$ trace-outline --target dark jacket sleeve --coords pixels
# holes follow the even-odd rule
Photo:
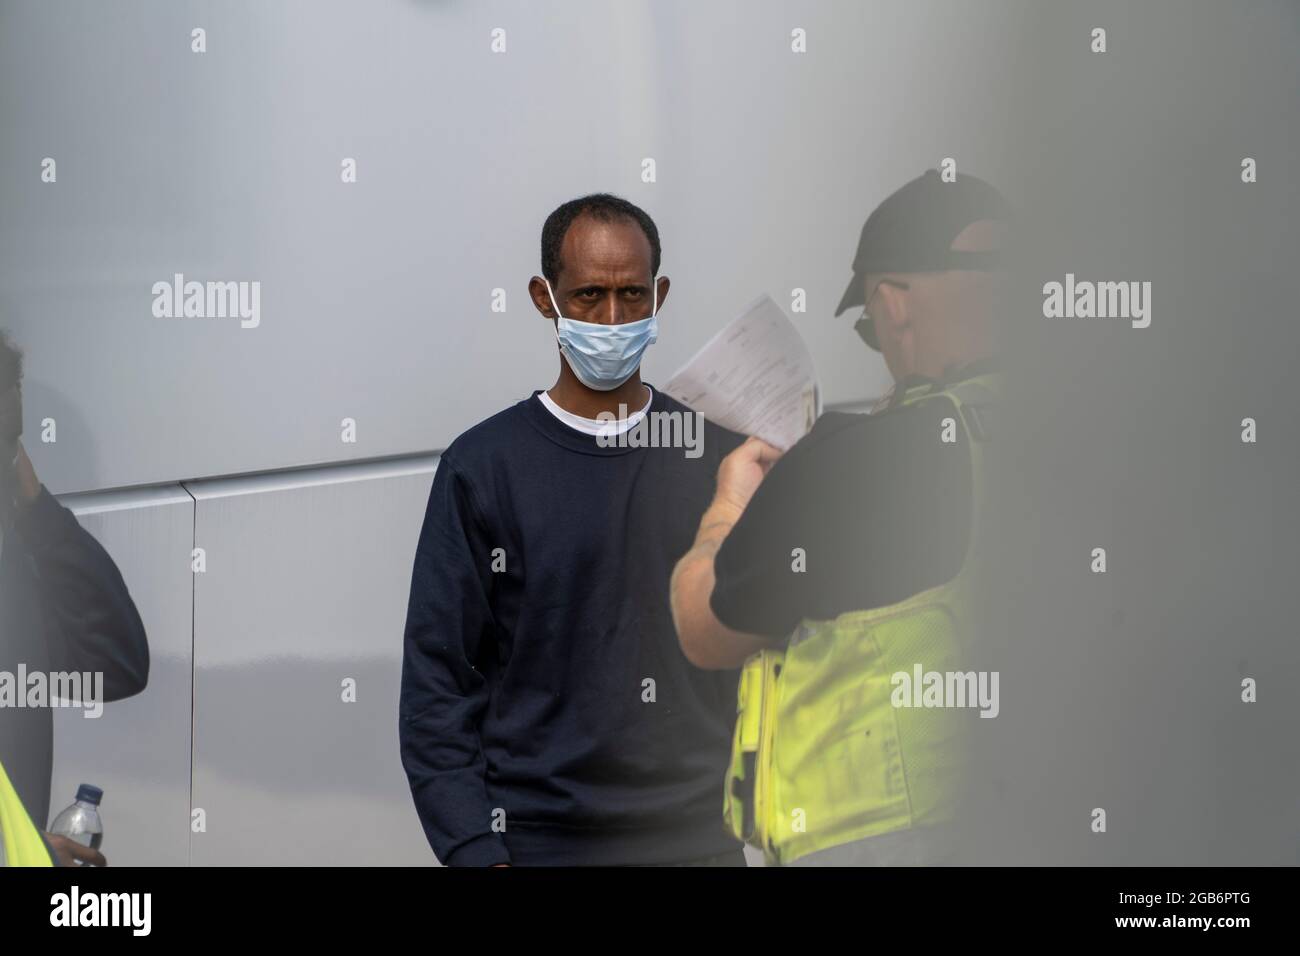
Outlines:
[[[399,721],[400,752],[420,820],[435,855],[446,865],[482,866],[511,861],[502,835],[492,829],[494,807],[488,796],[479,727],[488,703],[487,683],[473,664],[495,637],[489,598],[491,587],[491,545],[472,497],[472,488],[445,455],[436,470],[415,557],[405,630]]]
[[[967,544],[971,503],[971,469],[969,449],[962,429],[953,445],[941,441],[943,419],[957,415],[956,406],[944,395],[870,416],[826,413],[807,436],[776,462],[715,557],[715,585],[709,604],[723,625],[784,644],[802,619],[828,620],[850,611],[884,607],[951,579],[959,570]]]
[[[147,685],[150,657],[144,625],[117,566],[99,542],[79,525],[74,515],[42,487],[38,497],[17,515],[14,526],[32,559],[51,670],[102,672],[104,700],[113,701],[139,694]]]

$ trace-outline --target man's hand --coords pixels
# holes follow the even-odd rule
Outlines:
[[[107,865],[107,859],[98,851],[82,845],[64,836],[46,832],[44,836],[54,852],[59,864],[63,866],[76,866],[78,861],[85,864],[102,867]]]
[[[719,468],[715,498],[701,519],[694,546],[676,565],[670,584],[670,600],[674,623],[683,653],[692,664],[703,669],[739,668],[747,658],[769,645],[759,637],[727,628],[711,611],[710,600],[715,583],[713,563],[715,556],[772,466],[783,452],[752,436],[723,460]]]
[[[714,505],[735,513],[732,524],[745,509],[772,466],[783,454],[780,450],[755,437],[751,437],[724,458],[719,467]]]

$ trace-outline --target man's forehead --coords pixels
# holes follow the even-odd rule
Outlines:
[[[649,241],[636,221],[618,218],[606,222],[586,215],[576,218],[566,233],[561,249],[561,268],[565,282],[570,285],[580,285],[588,282],[643,283],[648,280],[651,267],[652,253]]]

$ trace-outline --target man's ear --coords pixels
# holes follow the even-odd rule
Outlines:
[[[11,425],[16,427],[16,437],[21,438],[23,427],[23,412],[22,393],[19,385],[15,385],[0,396],[0,424],[6,432]]]
[[[889,283],[882,283],[878,286],[877,297],[877,310],[886,335],[894,342],[900,342],[912,332],[912,317],[909,311],[907,291]]]
[[[545,282],[541,277],[535,276],[530,279],[529,286],[529,294],[536,308],[545,318],[554,321],[558,318]]]
[[[669,278],[665,276],[661,276],[656,281],[657,304],[655,309],[656,313],[661,309],[667,297],[670,286],[670,282]]]

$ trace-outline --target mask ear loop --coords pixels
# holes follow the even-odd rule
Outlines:
[[[553,308],[556,314],[557,324],[559,319],[563,318],[553,294],[553,292],[549,284],[549,280],[544,276],[542,276],[548,290],[548,295],[551,300]]]

